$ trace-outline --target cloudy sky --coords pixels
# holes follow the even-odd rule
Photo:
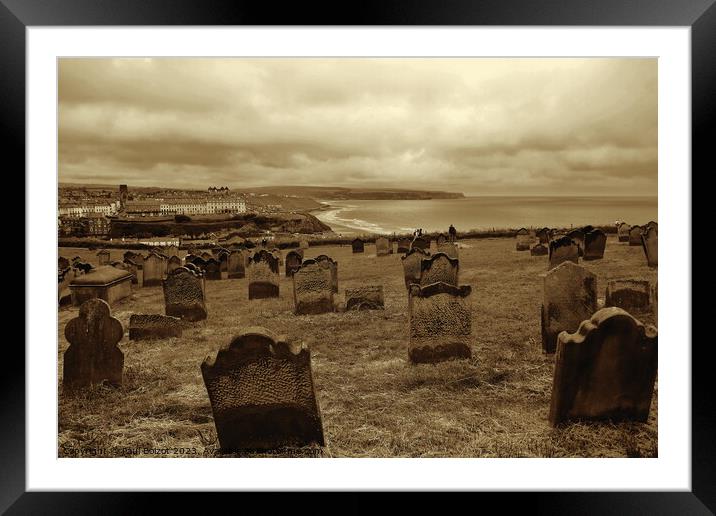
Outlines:
[[[296,185],[394,187],[459,191],[469,195],[657,195],[657,61],[648,59],[171,59],[60,59],[59,67],[59,179],[63,182],[103,183],[204,189],[211,184],[233,187]]]

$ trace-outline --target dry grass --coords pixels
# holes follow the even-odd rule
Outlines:
[[[78,396],[66,396],[61,393],[62,356],[68,345],[63,334],[65,324],[78,313],[76,307],[59,310],[59,456],[133,456],[145,449],[179,449],[167,456],[219,456],[211,409],[199,368],[201,361],[246,326],[260,325],[311,345],[313,370],[327,441],[326,449],[307,448],[277,451],[280,456],[383,457],[653,457],[657,455],[657,402],[655,394],[648,423],[604,423],[574,424],[554,429],[547,424],[554,358],[541,353],[539,310],[547,258],[515,251],[513,239],[484,239],[461,241],[461,283],[473,285],[473,359],[417,367],[407,361],[407,300],[399,254],[376,258],[373,246],[366,246],[366,253],[353,255],[349,246],[309,248],[306,257],[328,254],[339,262],[339,289],[367,284],[384,284],[386,310],[299,316],[292,314],[292,283],[282,276],[280,299],[248,301],[246,279],[207,282],[208,319],[188,327],[182,337],[156,341],[120,341],[120,347],[125,354],[125,381],[120,390],[99,386]],[[604,260],[582,263],[598,276],[599,297],[602,302],[608,278],[656,279],[656,272],[648,268],[641,248],[620,244],[610,235]],[[135,290],[132,296],[111,308],[127,331],[130,313],[164,313],[161,286]],[[62,248],[63,257],[79,255],[96,263],[93,251]],[[635,314],[645,323],[655,323],[653,313]],[[120,259],[123,250],[112,250],[112,259]]]

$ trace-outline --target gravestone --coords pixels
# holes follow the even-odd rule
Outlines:
[[[629,224],[622,222],[617,227],[618,242],[629,242],[629,235],[631,230],[631,226]]]
[[[401,260],[403,267],[405,284],[407,289],[412,283],[420,284],[421,264],[423,259],[429,257],[430,253],[420,248],[412,248]]]
[[[279,265],[277,257],[262,248],[250,258],[247,274],[249,280],[248,291],[249,300],[279,297]]]
[[[645,280],[610,280],[607,285],[605,301],[605,307],[618,307],[629,312],[645,311],[649,309],[650,303],[650,290],[649,281]]]
[[[653,227],[654,228],[658,230],[658,223],[654,221],[650,221],[644,226],[645,230]]]
[[[531,244],[532,246],[533,239],[529,232],[526,228],[521,228],[515,233],[516,243],[516,251],[523,251],[530,250]]]
[[[182,259],[177,255],[171,255],[167,262],[167,271],[168,275],[170,273],[177,268],[181,267],[182,265]]]
[[[390,242],[387,238],[383,237],[378,237],[375,242],[376,248],[376,256],[386,256],[390,254]]]
[[[328,256],[323,254],[315,257],[314,259],[321,267],[329,269],[331,273],[331,283],[334,294],[338,294],[338,263]]]
[[[548,270],[558,266],[562,263],[569,261],[578,264],[579,260],[579,251],[578,244],[572,240],[569,236],[564,236],[549,242],[549,259]]]
[[[409,290],[409,358],[412,363],[433,363],[453,359],[466,359],[471,357],[471,308],[470,301],[471,287],[466,285],[459,287],[440,282],[424,286],[413,284]]]
[[[290,277],[300,268],[303,258],[303,251],[300,249],[295,249],[288,252],[286,256],[285,263],[285,276]]]
[[[279,265],[279,266],[283,265],[283,259],[281,250],[277,248],[274,248],[269,251],[278,259]]]
[[[657,371],[657,352],[658,342],[657,329],[650,325],[645,326],[625,311],[616,307],[599,309],[590,319],[583,321],[575,333],[562,332],[559,336],[554,372],[549,420],[552,426],[571,420],[627,420],[645,422],[648,418]]]
[[[439,249],[440,245],[446,243],[448,240],[446,236],[444,234],[441,233],[437,236],[436,240],[436,244]]]
[[[109,305],[101,299],[91,299],[80,305],[79,316],[69,321],[65,328],[65,337],[70,344],[63,357],[63,388],[69,390],[78,389],[105,382],[117,386],[122,384],[124,357],[122,352],[117,346],[123,335],[123,329],[120,321],[112,317]]]
[[[459,260],[451,258],[447,255],[443,253],[437,253],[421,260],[420,286],[426,286],[435,283],[441,282],[456,286],[458,285],[459,264]]]
[[[643,230],[642,226],[632,226],[629,232],[629,246],[642,246],[642,240],[641,238]]]
[[[108,250],[104,249],[97,253],[98,261],[98,262],[100,266],[105,265],[109,265],[110,263],[110,253]]]
[[[204,252],[201,252],[200,256],[205,262],[213,258],[213,254],[207,251],[202,251]]]
[[[131,284],[136,284],[140,287],[144,286],[143,285],[143,270],[131,259],[125,258],[124,262],[127,267],[127,271],[132,275],[131,280]]]
[[[204,275],[207,280],[220,280],[222,279],[220,262],[214,258],[211,258],[205,261],[204,271]]]
[[[372,285],[353,288],[346,288],[345,292],[346,310],[367,310],[384,309],[384,298],[382,285]]]
[[[530,250],[531,257],[532,256],[542,256],[547,255],[549,251],[548,250],[547,246],[546,246],[541,243],[536,243]]]
[[[426,251],[430,251],[430,239],[423,237],[415,237],[411,242],[411,249],[418,248]]]
[[[544,282],[543,304],[541,310],[542,347],[544,353],[554,353],[557,345],[557,337],[561,331],[575,332],[582,321],[589,319],[597,309],[597,278],[593,273],[581,266],[568,261],[551,270],[545,275]]]
[[[223,250],[218,255],[219,268],[221,273],[222,279],[228,278],[228,263],[229,251]]]
[[[160,285],[164,276],[166,269],[166,260],[158,254],[153,252],[144,260],[143,269],[143,287]]]
[[[128,271],[105,265],[92,270],[85,274],[77,276],[70,281],[69,288],[71,293],[72,303],[75,306],[79,306],[90,299],[98,298],[103,300],[111,306],[116,302],[131,295],[131,290],[132,274]]]
[[[458,247],[456,243],[445,242],[441,244],[438,244],[437,249],[437,253],[443,253],[450,257],[454,259],[458,259],[459,257]]]
[[[179,249],[176,245],[171,245],[164,248],[164,254],[169,258],[173,257],[174,256],[179,256]]]
[[[127,250],[123,255],[123,261],[130,260],[134,260],[136,253],[130,250]]]
[[[301,268],[293,274],[293,283],[295,310],[293,311],[298,315],[313,315],[335,311],[334,304],[332,282],[332,276],[330,268],[325,267],[313,260],[305,260],[302,264]]]
[[[245,259],[242,251],[234,250],[229,253],[227,260],[227,268],[228,278],[232,279],[241,278],[245,278]]]
[[[642,236],[642,245],[647,261],[648,267],[658,267],[658,229],[654,225],[646,229]]]
[[[583,230],[579,229],[575,229],[568,232],[566,236],[570,238],[577,244],[578,248],[578,255],[583,257],[584,251],[584,236],[585,234]]]
[[[352,241],[352,252],[355,253],[363,253],[364,251],[364,241],[358,238],[357,238]]]
[[[70,263],[69,259],[60,256],[59,258],[58,256],[58,270],[62,271],[70,267]]]
[[[536,232],[536,237],[538,238],[539,244],[548,244],[550,240],[551,236],[551,232],[549,228],[545,227],[540,229]]]
[[[163,290],[165,302],[165,314],[189,321],[199,321],[207,318],[207,311],[205,303],[205,291],[202,278],[197,269],[191,270],[188,266],[178,268],[172,271],[163,282]]]
[[[215,358],[207,357],[201,365],[201,371],[211,405],[219,443],[222,453],[258,449],[274,449],[286,446],[301,446],[313,444],[325,445],[320,411],[315,392],[311,368],[310,350],[302,345],[289,343],[284,336],[277,336],[263,328],[253,327],[247,329],[218,351]]]
[[[299,243],[299,248],[303,250],[307,249],[309,248],[309,244],[308,240],[304,239],[301,239]]]
[[[181,319],[177,317],[168,316],[157,314],[131,314],[129,324],[129,340],[142,340],[163,339],[173,337],[181,337],[182,333],[182,328]]]
[[[201,283],[201,286],[204,297],[206,297],[206,280],[204,275],[204,271],[196,265],[192,263],[187,263],[183,266],[187,269],[200,279]]]
[[[397,245],[397,252],[400,253],[406,253],[410,250],[410,246],[411,242],[410,239],[404,238],[402,238],[398,240]]]
[[[601,229],[594,229],[591,231],[584,234],[584,249],[583,260],[594,260],[603,258],[607,240],[607,236]]]

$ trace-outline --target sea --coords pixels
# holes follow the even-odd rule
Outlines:
[[[452,223],[458,231],[549,227],[567,228],[589,225],[612,225],[619,220],[632,224],[644,224],[652,220],[658,221],[657,197],[616,197],[596,196],[592,197],[538,196],[532,197],[483,196],[454,199],[411,200],[323,200],[324,209],[312,213],[340,235],[407,233],[421,227],[426,232],[445,232]]]

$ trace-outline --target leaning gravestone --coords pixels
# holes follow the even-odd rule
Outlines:
[[[156,253],[152,252],[144,261],[143,268],[143,287],[160,285],[164,276],[165,271],[167,267],[166,265],[166,261],[163,257]]]
[[[642,246],[642,242],[641,238],[643,230],[642,226],[632,226],[629,232],[629,246]]]
[[[390,252],[390,242],[387,238],[383,237],[378,237],[375,242],[376,248],[376,256],[387,256]]]
[[[569,262],[565,262],[546,273],[544,280],[544,300],[541,311],[542,345],[544,353],[555,353],[558,334],[563,331],[573,332],[578,328],[580,323],[590,317],[597,310],[597,279],[594,274],[582,266]]]
[[[422,258],[421,263],[420,286],[426,286],[435,283],[441,282],[456,286],[458,285],[459,263],[459,259],[454,259],[443,253],[437,253],[427,258]]]
[[[110,253],[108,250],[104,249],[97,253],[98,261],[100,266],[103,265],[109,265],[110,263]]]
[[[594,260],[603,258],[607,240],[607,236],[601,229],[594,229],[591,231],[584,234],[584,249],[583,260]]]
[[[191,270],[187,267],[181,267],[171,272],[163,282],[163,288],[165,303],[165,314],[189,321],[199,321],[207,318],[207,311],[205,303],[203,280],[198,270]]]
[[[286,256],[285,263],[285,277],[292,277],[295,272],[300,269],[303,258],[303,251],[300,249],[295,249],[288,252]]]
[[[450,258],[457,259],[459,258],[459,253],[457,244],[448,242],[443,242],[437,246],[437,253],[443,253],[450,257]]]
[[[521,228],[515,233],[516,243],[516,250],[521,251],[530,250],[531,245],[533,240],[529,232],[526,228]]]
[[[466,359],[471,357],[471,312],[470,299],[471,287],[466,285],[458,287],[441,282],[423,286],[413,284],[409,288],[409,326],[410,330],[409,351],[409,358],[412,363],[433,363],[451,359]]]
[[[649,309],[650,303],[650,290],[649,281],[645,280],[610,280],[607,285],[605,301],[605,307],[618,307],[630,312],[645,311]]]
[[[129,324],[129,340],[139,340],[162,339],[173,337],[181,337],[182,333],[182,328],[181,319],[177,317],[168,316],[157,314],[131,314]]]
[[[648,418],[657,371],[657,329],[650,325],[646,327],[621,308],[611,307],[599,310],[590,319],[583,321],[575,333],[562,332],[559,336],[555,366],[549,419],[552,426],[571,420],[595,420],[602,419],[644,421]]]
[[[402,238],[398,240],[397,245],[397,252],[400,253],[406,253],[410,250],[410,246],[411,242],[410,239],[404,238]]]
[[[294,300],[295,306],[295,314],[300,315],[310,315],[331,312],[335,311],[334,304],[332,282],[332,276],[330,268],[325,267],[313,260],[305,260],[300,269],[293,274]]]
[[[248,294],[249,300],[279,297],[279,268],[278,257],[263,249],[253,254],[249,262],[248,271],[249,286],[248,284]]]
[[[658,267],[658,229],[654,226],[649,226],[641,236],[643,249],[646,257],[648,266],[651,267]]]
[[[177,255],[171,255],[168,260],[167,263],[167,271],[168,275],[170,273],[177,268],[178,268],[182,266],[182,259]]]
[[[352,241],[352,252],[355,253],[363,253],[364,251],[364,241],[358,238],[357,238]]]
[[[617,227],[618,242],[629,242],[629,235],[631,230],[631,226],[629,224],[622,222]]]
[[[548,249],[546,246],[541,243],[537,243],[537,244],[533,246],[530,250],[531,257],[532,256],[543,256],[548,254]]]
[[[229,279],[241,278],[245,278],[245,259],[242,252],[237,250],[234,250],[229,253],[227,260],[227,271]]]
[[[338,263],[328,256],[323,254],[315,257],[314,259],[321,267],[329,269],[331,274],[331,283],[334,294],[338,294]]]
[[[423,259],[429,257],[430,253],[420,248],[412,248],[405,256],[401,258],[404,272],[404,277],[406,288],[409,288],[412,283],[420,284],[421,264]]]
[[[122,385],[124,355],[117,345],[123,335],[123,328],[119,321],[111,316],[109,304],[100,299],[90,299],[80,306],[78,317],[69,321],[65,328],[65,336],[70,345],[63,356],[63,388],[70,390],[78,389],[105,382],[114,385]]]
[[[354,288],[346,288],[345,292],[346,310],[367,310],[384,309],[384,298],[382,285],[373,285]]]
[[[310,350],[304,346],[288,343],[284,336],[277,336],[263,328],[253,327],[247,329],[219,350],[215,358],[207,357],[201,365],[202,375],[210,401],[219,442],[222,453],[258,449],[274,449],[286,446],[324,445],[324,437],[319,406],[316,398],[311,368]]]
[[[564,236],[549,242],[549,261],[548,268],[551,269],[567,261],[577,264],[579,261],[579,253],[578,244],[572,240],[569,236]]]

